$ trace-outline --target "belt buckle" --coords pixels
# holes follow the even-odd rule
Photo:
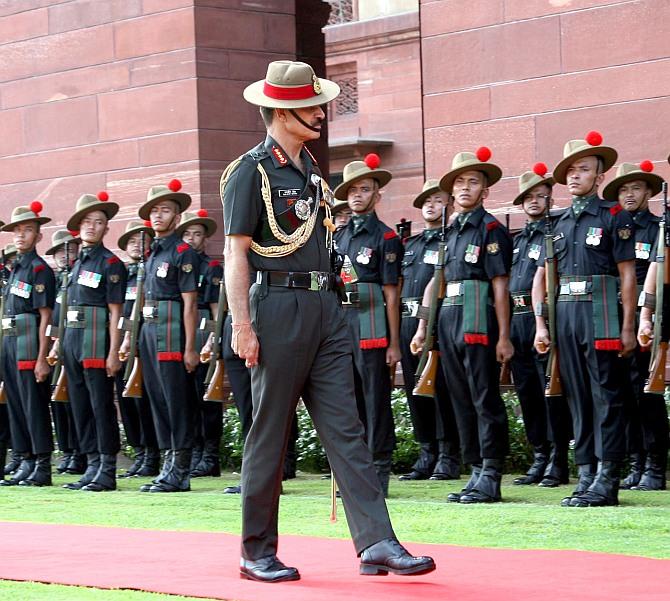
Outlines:
[[[587,281],[579,281],[577,282],[570,282],[569,285],[570,294],[575,295],[581,295],[586,294]]]
[[[461,295],[461,282],[453,282],[447,284],[446,291],[446,297],[453,297]]]
[[[2,329],[12,329],[14,326],[14,318],[10,317],[6,317],[8,318],[2,318]]]
[[[66,315],[68,323],[69,322],[78,322],[79,320],[79,311],[77,310],[68,310]]]
[[[146,319],[150,319],[154,318],[155,314],[155,307],[151,306],[143,306],[142,309],[142,313],[144,318]]]
[[[346,300],[342,303],[345,305],[352,305],[353,303],[352,299],[351,301],[351,295],[354,293],[351,291],[345,291]]]
[[[419,307],[419,301],[415,300],[410,300],[412,301],[406,301],[406,306],[410,317],[416,317],[418,313]]]
[[[513,300],[514,304],[515,307],[524,308],[527,306],[525,301],[525,297],[522,295],[516,295],[518,296],[513,296]]]
[[[323,272],[315,271],[309,272],[310,276],[310,291],[318,291],[327,289],[329,277],[328,278],[329,274]]]

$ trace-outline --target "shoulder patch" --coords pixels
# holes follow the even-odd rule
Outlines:
[[[220,261],[213,259],[208,264],[209,267],[216,267],[220,265]]]
[[[120,262],[120,259],[116,256],[112,256],[107,259],[107,263],[111,265],[115,264]]]
[[[45,270],[45,266],[43,264],[39,264],[35,266],[33,270],[34,273],[39,273]]]
[[[182,253],[188,249],[191,248],[189,244],[187,243],[183,243],[177,246],[177,252],[181,254]]]
[[[494,220],[486,224],[486,229],[487,231],[491,231],[498,228],[500,224],[494,217]]]
[[[388,231],[383,234],[384,240],[389,240],[398,237],[396,232],[392,231]]]
[[[616,204],[609,209],[610,213],[614,216],[621,212],[623,210],[621,206],[618,204]]]

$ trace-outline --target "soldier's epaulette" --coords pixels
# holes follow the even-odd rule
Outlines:
[[[621,206],[617,203],[613,206],[609,207],[609,211],[611,215],[615,216],[623,210]]]
[[[248,151],[242,158],[249,157],[255,162],[259,162],[270,155],[264,145],[260,145]]]
[[[110,265],[112,265],[120,262],[120,259],[116,256],[112,256],[107,259],[107,263]]]
[[[486,213],[483,218],[486,228],[487,232],[489,232],[496,229],[502,225],[494,216],[489,213]]]
[[[221,265],[220,261],[219,261],[215,259],[211,259],[213,260],[209,261],[208,266],[214,268],[212,267],[217,267]]]
[[[41,263],[34,266],[33,271],[35,274],[40,273],[40,272],[45,270],[45,266]]]
[[[397,233],[393,230],[389,230],[383,233],[384,240],[390,240],[398,237]]]
[[[191,248],[189,244],[187,243],[183,243],[179,245],[178,245],[176,251],[181,254],[182,253],[188,249]]]

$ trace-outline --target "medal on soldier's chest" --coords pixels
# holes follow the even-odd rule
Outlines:
[[[590,246],[598,246],[600,245],[603,233],[603,228],[589,227],[586,238],[586,244]]]
[[[136,300],[137,298],[137,286],[128,286],[126,290],[125,296],[125,300]]]
[[[169,265],[170,264],[166,262],[162,262],[162,264],[161,262],[157,268],[156,275],[156,276],[160,278],[166,278],[168,273]]]
[[[30,298],[30,296],[32,289],[32,285],[28,283],[17,280],[11,284],[10,293],[21,298],[26,299]]]
[[[373,249],[366,247],[361,247],[356,258],[356,262],[363,265],[367,265],[369,264],[373,254]]]
[[[651,248],[651,244],[643,242],[636,242],[635,247],[635,251],[636,259],[646,260],[649,259]]]
[[[438,258],[438,251],[434,250],[425,250],[423,257],[423,261],[425,264],[436,265]]]
[[[83,270],[79,272],[77,284],[87,287],[95,289],[99,288],[102,278],[102,274],[89,271]]]
[[[541,250],[541,246],[537,244],[531,244],[529,247],[528,255],[527,255],[529,259],[537,261],[539,259]]]
[[[477,263],[480,252],[480,247],[472,244],[468,244],[465,253],[464,258],[465,262],[473,264]]]
[[[311,204],[313,203],[313,199],[311,197],[307,199],[299,198],[295,203],[294,208],[296,216],[303,221],[305,221],[310,217],[311,211]]]

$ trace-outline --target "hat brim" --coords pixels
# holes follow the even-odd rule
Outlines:
[[[392,174],[388,171],[380,169],[376,169],[358,175],[338,185],[333,192],[334,197],[338,200],[348,200],[348,189],[355,183],[363,179],[373,179],[377,181],[380,189],[384,187],[393,178]]]
[[[117,242],[118,245],[121,250],[126,251],[127,245],[130,238],[134,235],[143,231],[147,233],[150,238],[154,237],[155,233],[153,229],[145,226],[133,228],[123,233],[119,238]]]
[[[320,78],[321,93],[306,99],[294,100],[282,100],[269,97],[264,94],[264,90],[265,80],[256,81],[245,88],[243,95],[244,99],[248,102],[255,105],[268,108],[278,108],[282,109],[301,108],[324,105],[337,97],[340,93],[340,89],[339,85],[332,81]]]
[[[191,204],[192,200],[189,194],[178,192],[169,192],[155,197],[149,201],[146,202],[139,208],[138,213],[139,217],[144,220],[149,220],[151,209],[160,202],[168,200],[174,201],[178,204],[180,214],[184,212]]]
[[[426,199],[430,196],[437,193],[442,191],[438,185],[421,192],[413,201],[413,206],[416,208],[421,209]]]
[[[36,222],[41,225],[45,224],[51,221],[51,218],[45,217],[29,217],[31,218],[20,219],[17,221],[8,223],[4,225],[0,229],[0,231],[5,232],[12,232],[16,226],[22,223],[32,222]]]
[[[108,201],[102,201],[90,205],[74,213],[67,222],[66,227],[69,230],[80,230],[80,224],[84,216],[89,213],[98,210],[106,214],[108,220],[110,220],[119,212],[119,205],[116,203]]]
[[[446,173],[440,180],[439,185],[440,189],[450,194],[452,194],[454,180],[460,175],[468,171],[479,171],[483,173],[487,176],[487,188],[490,188],[502,178],[502,170],[496,165],[492,163],[478,163],[464,165]]]
[[[567,171],[571,164],[580,159],[585,157],[592,156],[600,157],[603,161],[603,173],[607,172],[615,163],[618,157],[618,153],[614,148],[603,146],[596,146],[594,147],[588,147],[574,153],[566,157],[557,164],[553,171],[553,176],[556,182],[562,185],[566,185],[566,179]]]
[[[180,224],[176,229],[177,235],[181,237],[188,226],[201,224],[205,227],[205,237],[208,238],[212,236],[217,230],[217,226],[216,221],[210,218],[206,217],[200,217],[192,219]]]
[[[349,208],[348,202],[346,201],[337,201],[331,208],[331,214],[334,215],[338,214],[340,212]]]
[[[618,202],[619,188],[626,183],[632,181],[645,181],[649,186],[651,190],[651,197],[656,196],[662,190],[663,178],[656,174],[645,172],[634,172],[615,178],[605,186],[602,193],[602,197],[606,200]]]
[[[73,238],[65,241],[58,244],[54,245],[45,251],[45,255],[50,255],[48,256],[54,255],[57,250],[62,247],[66,244],[72,243],[81,244],[81,238],[77,237]]]
[[[517,196],[513,201],[512,205],[519,205],[523,204],[523,199],[528,192],[534,188],[541,185],[547,185],[551,188],[555,183],[555,179],[552,176],[544,178],[531,186],[528,187],[517,195]]]

